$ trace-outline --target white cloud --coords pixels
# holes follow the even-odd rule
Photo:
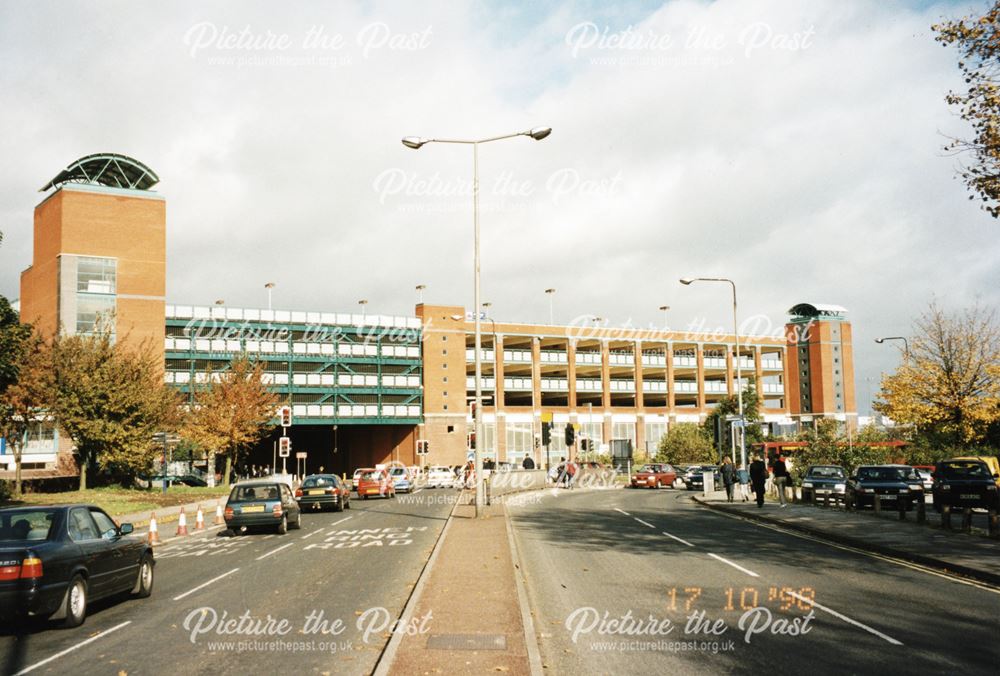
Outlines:
[[[74,158],[99,150],[130,153],[159,172],[168,202],[169,296],[179,302],[261,305],[264,281],[276,281],[275,304],[344,311],[365,296],[372,312],[411,312],[416,283],[426,283],[426,301],[471,305],[471,197],[378,193],[374,181],[387,170],[398,170],[416,185],[437,175],[447,189],[460,189],[470,178],[472,158],[468,147],[430,145],[415,153],[398,143],[403,135],[474,137],[551,124],[554,134],[540,143],[520,138],[481,147],[484,294],[500,319],[545,320],[549,309],[544,287],[556,287],[556,315],[564,320],[587,312],[637,324],[663,323],[657,306],[669,303],[671,323],[682,327],[695,315],[728,326],[728,294],[722,287],[677,285],[681,274],[726,275],[738,280],[742,315],[765,313],[779,323],[795,301],[835,302],[849,308],[855,327],[858,384],[895,364],[896,354],[870,340],[880,334],[903,334],[934,292],[953,307],[1000,300],[998,225],[973,205],[939,146],[962,126],[942,100],[947,89],[960,86],[954,53],[935,44],[928,25],[958,9],[858,2],[674,2],[649,12],[638,2],[617,13],[565,4],[539,10],[493,6],[370,4],[136,6],[127,2],[83,10],[20,4],[0,9],[2,125],[17,132],[0,138],[5,163],[0,191],[0,225],[5,233],[0,291],[16,298],[19,272],[30,260],[31,213],[39,186]],[[579,49],[575,58],[566,34],[588,21],[610,37],[632,26],[632,37],[648,44],[672,37],[670,49]],[[195,48],[193,26],[260,39],[286,34],[292,46],[284,50]],[[317,28],[344,39],[340,50],[303,49],[302,40]],[[749,38],[770,31],[771,43],[747,51]],[[385,35],[382,47],[357,41]]]

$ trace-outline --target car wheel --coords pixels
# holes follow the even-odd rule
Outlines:
[[[344,508],[344,506],[342,502],[338,500],[338,501],[333,507],[333,511],[336,512],[342,512]]]
[[[363,500],[367,500],[368,496],[366,495],[362,495],[364,496],[361,496]]]
[[[277,528],[277,532],[279,535],[283,535],[287,533],[288,528],[287,515],[283,514],[280,522]]]
[[[349,509],[351,508],[350,503],[350,498],[349,495],[346,499],[345,497],[344,505],[344,509]]]
[[[658,479],[655,484],[655,489],[659,490],[662,486],[661,482]]]
[[[855,503],[853,495],[847,495],[845,498],[845,509],[848,511],[853,511],[855,508]]]
[[[133,595],[139,598],[148,598],[152,593],[154,578],[154,564],[151,556],[144,555],[140,563],[139,570],[136,583],[132,591]]]
[[[297,516],[296,521],[295,519],[294,524],[291,524],[290,527],[297,530],[301,529],[301,511],[300,511]]]
[[[83,623],[86,616],[87,604],[87,583],[81,575],[75,575],[72,579],[66,593],[66,597],[64,601],[65,607],[65,618],[62,625],[67,628],[72,628],[80,626]]]

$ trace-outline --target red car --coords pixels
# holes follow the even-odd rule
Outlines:
[[[391,498],[395,497],[395,490],[393,482],[385,470],[369,468],[360,469],[355,485],[358,496],[363,499],[367,499],[370,496],[379,496]]]
[[[630,485],[633,488],[643,487],[648,488],[672,487],[677,478],[677,473],[674,467],[668,464],[654,464],[645,464],[636,471],[631,478]]]

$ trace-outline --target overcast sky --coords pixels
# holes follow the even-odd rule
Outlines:
[[[899,352],[873,343],[876,336],[904,334],[935,294],[946,308],[1000,304],[1000,224],[979,209],[954,174],[960,160],[940,150],[948,137],[968,130],[943,100],[948,89],[961,87],[955,51],[936,44],[929,26],[942,18],[978,12],[987,4],[725,0],[686,2],[567,3],[481,4],[396,2],[230,3],[4,3],[0,8],[0,228],[4,233],[0,294],[19,297],[19,272],[31,262],[32,209],[43,197],[37,189],[75,158],[100,151],[127,154],[153,167],[168,205],[168,303],[266,306],[265,282],[275,281],[275,307],[350,312],[363,297],[374,314],[413,314],[416,284],[426,284],[425,302],[472,306],[471,147],[430,144],[416,152],[401,145],[401,137],[480,138],[551,125],[554,133],[542,142],[520,137],[480,147],[483,294],[498,320],[548,321],[548,287],[553,287],[557,322],[595,313],[615,325],[730,326],[728,286],[679,284],[679,276],[727,276],[738,283],[741,319],[762,316],[776,330],[797,301],[845,305],[855,330],[856,382],[863,413],[881,372],[896,367]]]

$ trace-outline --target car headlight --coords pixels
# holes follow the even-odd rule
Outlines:
[[[866,488],[861,488],[861,492],[864,493],[873,493],[875,492],[874,489]]]
[[[996,491],[997,489],[997,485],[995,484],[989,484],[986,489]]]
[[[807,481],[803,481],[802,486],[804,488],[812,488],[813,486],[812,482]]]
[[[918,484],[914,485],[910,485],[909,490],[916,492],[922,492],[923,490],[923,485],[921,484]]]
[[[949,491],[951,487],[947,484],[942,484],[938,487],[943,491]]]
[[[838,483],[834,485],[834,489],[838,491],[844,491],[846,487],[846,484],[842,483]]]

